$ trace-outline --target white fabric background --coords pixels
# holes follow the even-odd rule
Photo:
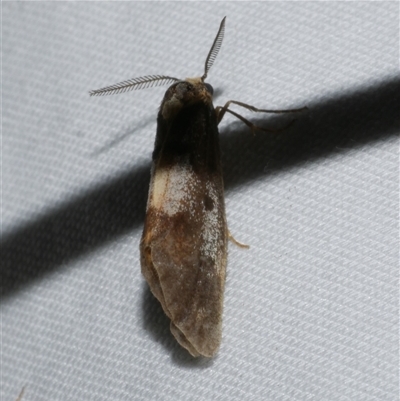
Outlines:
[[[399,10],[397,2],[301,2],[47,3],[2,3],[2,158],[1,341],[1,401],[14,401],[23,386],[27,386],[23,401],[44,400],[398,400],[398,301],[399,91]],[[264,108],[310,107],[287,131],[276,135],[259,133],[254,138],[246,127],[229,115],[220,125],[229,228],[236,238],[252,246],[247,251],[230,244],[225,302],[223,340],[219,355],[212,360],[194,359],[176,343],[169,331],[169,323],[140,274],[138,249],[145,209],[157,109],[166,88],[156,88],[109,97],[90,98],[87,91],[141,75],[162,74],[183,77],[201,75],[204,62],[221,20],[227,15],[225,39],[208,79],[217,92],[215,105],[234,98]],[[273,128],[285,125],[291,117],[279,119],[242,112],[247,118]]]

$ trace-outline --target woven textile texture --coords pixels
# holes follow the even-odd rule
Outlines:
[[[399,8],[395,2],[2,2],[2,16],[1,269],[1,371],[0,400],[14,401],[25,385],[24,401],[47,400],[67,401],[164,400],[398,401],[399,143]],[[259,131],[254,137],[248,128],[230,114],[220,124],[228,224],[234,238],[251,245],[248,251],[229,244],[222,345],[215,359],[193,359],[171,336],[168,321],[140,273],[139,244],[146,206],[157,111],[166,88],[154,88],[107,97],[90,98],[87,91],[151,73],[191,78],[202,74],[207,54],[223,17],[227,16],[224,43],[207,79],[215,89],[215,106],[232,99],[273,110],[308,106],[308,112],[283,116],[262,115],[234,107],[242,116],[263,127],[282,128],[295,119],[290,127],[272,135]]]

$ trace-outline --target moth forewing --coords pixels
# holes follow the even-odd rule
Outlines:
[[[160,302],[165,312],[171,320],[171,331],[179,343],[194,356],[213,356],[219,348],[221,337],[223,297],[225,279],[227,234],[217,122],[211,94],[201,80],[186,80],[173,85],[167,90],[158,115],[158,124],[145,225],[140,248],[142,271],[153,293]]]

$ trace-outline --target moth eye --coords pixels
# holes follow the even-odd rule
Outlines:
[[[214,91],[212,86],[210,84],[206,83],[204,83],[205,86],[208,92],[212,95],[213,95],[213,91]]]

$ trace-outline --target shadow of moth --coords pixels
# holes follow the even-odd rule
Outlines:
[[[235,104],[255,112],[279,113],[301,111],[305,109],[283,110],[264,110],[239,102],[231,100],[222,107],[213,107],[213,87],[204,82],[221,46],[225,28],[225,18],[223,18],[205,63],[204,73],[201,77],[180,79],[167,76],[155,75],[136,78],[90,92],[91,96],[100,96],[173,83],[167,90],[161,103],[157,119],[157,128],[147,208],[143,233],[140,246],[142,272],[152,292],[161,304],[164,311],[171,321],[170,330],[180,345],[187,349],[192,356],[213,357],[216,353],[221,343],[223,299],[227,259],[227,241],[230,236],[226,223],[218,125],[226,112],[233,114],[252,129],[271,130],[257,127],[237,113],[229,109],[230,104]]]

